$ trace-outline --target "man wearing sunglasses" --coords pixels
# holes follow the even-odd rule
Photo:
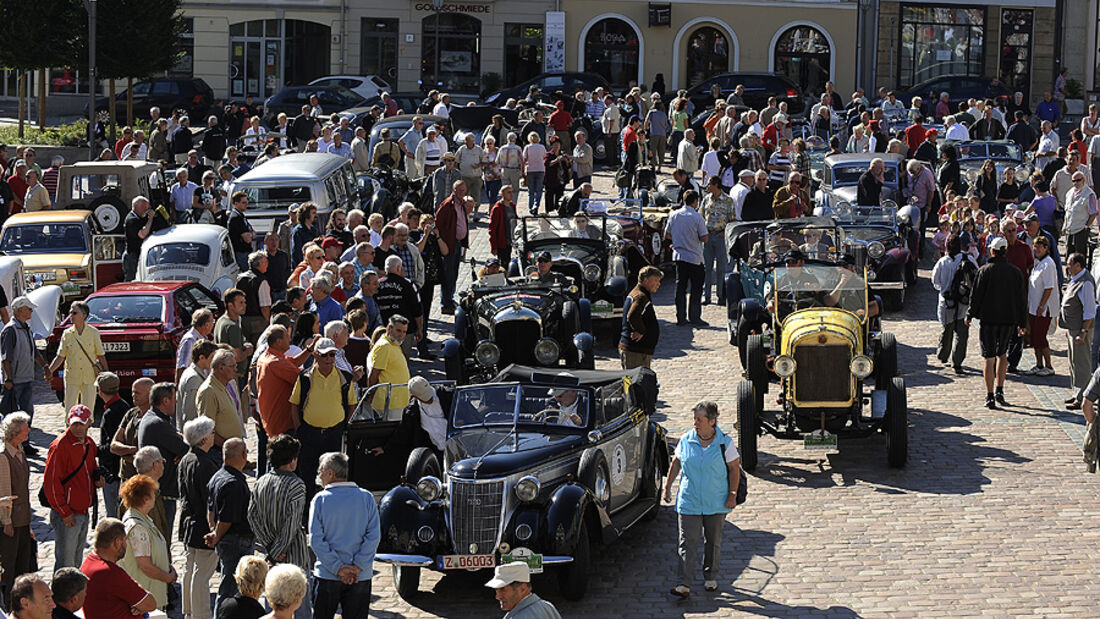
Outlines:
[[[1078,170],[1071,176],[1072,188],[1068,192],[1065,199],[1065,216],[1062,233],[1067,237],[1067,245],[1066,254],[1079,253],[1089,257],[1088,239],[1089,230],[1096,218],[1097,212],[1097,203],[1096,196],[1092,189],[1088,187],[1083,171]]]

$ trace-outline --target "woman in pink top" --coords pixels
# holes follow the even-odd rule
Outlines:
[[[542,196],[545,176],[545,166],[546,148],[541,144],[539,135],[535,132],[531,132],[527,137],[528,143],[523,152],[525,177],[527,182],[529,213],[537,216],[539,202]]]

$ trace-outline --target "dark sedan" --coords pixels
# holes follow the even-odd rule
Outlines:
[[[958,103],[972,98],[981,99],[1007,100],[1012,97],[1013,91],[998,81],[995,85],[991,79],[974,76],[956,75],[944,75],[925,80],[908,88],[895,90],[896,98],[908,107],[914,96],[920,96],[924,102],[926,116],[931,114],[941,92],[949,93],[949,104],[953,112],[957,111]]]
[[[157,78],[134,82],[132,96],[134,118],[148,119],[151,107],[159,107],[162,117],[167,117],[178,111],[192,119],[192,126],[205,126],[205,117],[209,112],[214,101],[214,92],[204,80],[197,78]],[[126,112],[127,90],[124,89],[115,96],[116,120],[121,123],[126,122]],[[96,97],[96,116],[105,122],[109,117],[109,97]],[[87,105],[83,111],[87,117]]]
[[[266,125],[272,126],[279,113],[285,113],[290,119],[301,113],[302,106],[310,103],[310,97],[314,94],[318,96],[319,102],[325,116],[335,113],[360,105],[363,100],[358,94],[346,88],[338,86],[291,86],[283,89],[265,101],[264,106],[265,114],[264,121]]]
[[[688,94],[697,111],[713,105],[714,101],[711,91],[713,85],[720,85],[723,99],[733,94],[738,84],[743,87],[743,102],[748,108],[757,110],[765,108],[769,97],[775,96],[779,102],[786,102],[788,106],[788,115],[797,116],[802,114],[805,106],[801,90],[794,82],[785,76],[769,73],[726,73],[713,76],[689,89]]]
[[[510,98],[518,100],[525,98],[528,94],[531,86],[535,85],[547,95],[559,90],[567,96],[572,96],[578,86],[583,86],[586,92],[591,92],[598,87],[602,87],[609,92],[613,89],[607,80],[601,75],[593,73],[573,72],[564,73],[543,73],[529,80],[512,87],[490,95],[484,99],[487,104],[501,106]]]

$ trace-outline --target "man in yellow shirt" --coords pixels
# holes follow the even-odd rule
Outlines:
[[[237,379],[236,359],[234,350],[221,349],[214,354],[211,364],[211,373],[199,388],[196,398],[196,406],[199,413],[214,420],[215,424],[215,444],[220,446],[230,438],[245,438],[245,433],[241,413],[240,397],[235,390],[230,391],[229,384]],[[211,450],[211,455],[220,450]]]
[[[380,338],[371,351],[368,364],[371,370],[368,380],[368,388],[381,383],[387,383],[400,386],[390,388],[388,407],[386,401],[387,391],[385,387],[377,390],[372,401],[372,408],[387,421],[397,421],[401,419],[404,410],[409,402],[409,394],[407,384],[410,378],[410,372],[402,348],[402,344],[407,334],[409,321],[398,313],[389,318],[385,334]]]
[[[288,401],[293,407],[292,416],[302,420],[295,434],[301,445],[298,460],[298,475],[305,481],[309,497],[317,492],[316,477],[321,455],[328,452],[339,452],[342,448],[342,439],[346,423],[357,403],[353,377],[335,367],[337,350],[334,340],[328,338],[319,338],[314,348],[315,362],[312,368],[301,372]]]

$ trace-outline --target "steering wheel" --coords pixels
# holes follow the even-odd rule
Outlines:
[[[532,421],[537,422],[546,422],[546,416],[550,414],[559,414],[562,412],[560,410],[547,408],[540,411],[532,416]]]

